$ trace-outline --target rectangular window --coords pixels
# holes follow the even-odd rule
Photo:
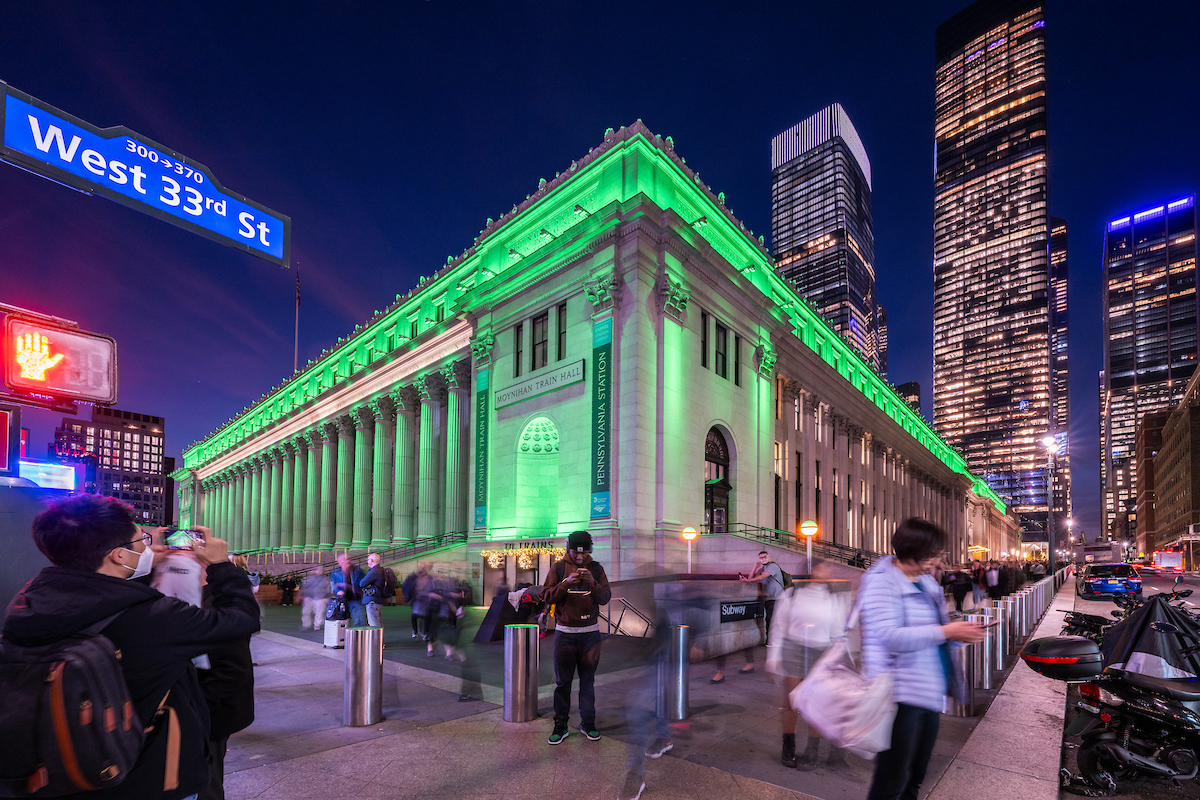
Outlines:
[[[414,339],[418,337],[419,333],[419,324],[418,319],[414,318],[410,320],[410,331],[409,338]]]
[[[735,334],[734,338],[733,355],[734,364],[733,377],[735,385],[741,386],[740,374],[741,366],[740,351],[742,341],[740,336]]]
[[[715,326],[714,370],[719,377],[727,378],[727,351],[728,329],[718,322]]]
[[[803,502],[802,467],[803,462],[801,451],[796,451],[795,455],[793,480],[795,488],[795,513],[796,521],[800,523],[802,514]]]
[[[815,492],[815,520],[820,524],[821,514],[821,491],[822,483],[821,460],[815,460],[815,484],[814,488]]]
[[[439,323],[445,319],[445,304],[443,303],[435,306],[435,321]]]
[[[532,369],[536,370],[545,366],[548,362],[548,334],[549,312],[544,312],[532,319]]]
[[[777,373],[775,383],[775,420],[782,420],[783,397],[785,386],[785,378]]]
[[[702,311],[700,316],[701,320],[701,357],[700,362],[702,367],[708,368],[708,338],[709,318],[707,313]]]
[[[566,356],[566,330],[567,326],[566,313],[566,302],[557,305],[557,326],[558,336],[557,341],[556,360],[563,360]]]
[[[774,466],[775,474],[781,477],[785,477],[783,449],[783,444],[777,441],[774,444]]]
[[[519,377],[522,373],[524,352],[523,354],[523,323],[519,323],[514,326],[514,377]]]

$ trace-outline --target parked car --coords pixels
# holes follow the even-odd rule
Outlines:
[[[1142,580],[1133,566],[1129,564],[1094,563],[1084,565],[1076,580],[1076,594],[1084,599],[1092,599],[1099,596],[1110,596],[1117,593],[1125,593],[1142,596]]]

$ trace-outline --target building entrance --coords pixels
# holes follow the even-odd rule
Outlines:
[[[716,427],[710,429],[706,437],[705,450],[705,530],[711,533],[723,533],[728,530],[729,518],[729,499],[732,488],[728,479],[730,462],[728,445],[724,437]]]

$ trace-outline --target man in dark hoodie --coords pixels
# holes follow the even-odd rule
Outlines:
[[[8,605],[3,626],[3,639],[19,646],[35,647],[51,644],[119,613],[102,632],[121,653],[121,667],[140,725],[150,724],[161,703],[175,711],[179,724],[176,742],[168,725],[156,725],[132,770],[117,787],[77,795],[91,800],[144,799],[178,800],[194,796],[209,780],[209,715],[190,659],[259,630],[258,608],[245,573],[227,561],[227,544],[199,527],[204,538],[193,545],[197,560],[206,567],[211,607],[197,608],[163,594],[136,579],[148,574],[153,560],[150,535],[139,532],[130,507],[108,496],[78,495],[54,505],[35,519],[32,534],[37,547],[54,565],[43,569]]]
[[[579,671],[579,711],[581,719],[580,732],[592,742],[601,739],[595,724],[595,703],[594,680],[600,654],[599,607],[608,603],[611,597],[609,582],[602,566],[591,558],[592,538],[587,531],[575,531],[569,535],[566,557],[552,566],[545,580],[543,594],[545,601],[554,605],[555,632],[554,649],[556,688],[554,695],[554,729],[548,741],[552,745],[557,745],[567,738],[570,709],[570,698],[575,672]]]

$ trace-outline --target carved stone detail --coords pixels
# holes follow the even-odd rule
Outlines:
[[[491,355],[490,355],[495,343],[495,337],[490,333],[485,332],[478,335],[470,340],[470,345],[473,357],[478,365],[482,365],[490,363]]]
[[[435,372],[419,377],[416,382],[416,388],[422,402],[439,402],[445,398],[447,388],[445,378],[439,373]]]
[[[375,413],[370,404],[364,404],[354,408],[351,413],[356,427],[366,432],[372,432],[375,419]]]
[[[469,362],[465,360],[456,361],[442,369],[441,373],[446,382],[448,390],[455,391],[469,391],[471,386],[471,368]]]
[[[769,342],[763,342],[755,348],[754,356],[757,364],[758,372],[765,377],[772,378],[774,366],[777,360],[777,354]]]
[[[419,394],[415,386],[407,385],[394,388],[390,395],[393,401],[396,413],[412,413],[418,411],[420,400]]]
[[[374,399],[370,402],[371,409],[377,419],[381,422],[389,425],[394,423],[395,410],[395,406],[390,396],[383,396]]]
[[[593,280],[584,280],[584,289],[586,297],[593,306],[594,313],[604,310],[614,309],[620,304],[624,287],[623,281],[613,271],[598,276]]]
[[[690,295],[681,283],[676,282],[664,273],[659,279],[655,287],[656,299],[656,305],[659,312],[682,322]]]

